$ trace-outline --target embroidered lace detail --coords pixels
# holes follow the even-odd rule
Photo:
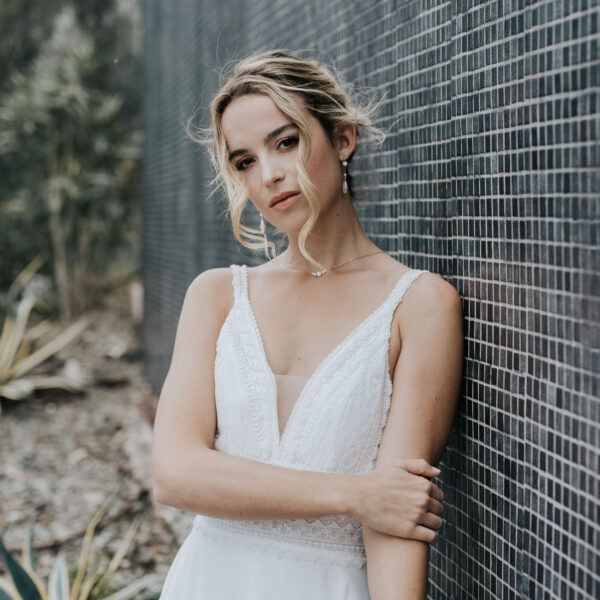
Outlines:
[[[215,398],[217,410],[218,433],[214,441],[214,448],[220,451],[289,468],[323,472],[361,474],[373,470],[390,408],[392,385],[389,375],[389,346],[393,313],[412,282],[426,270],[414,269],[407,272],[400,278],[387,298],[326,356],[306,383],[295,403],[281,438],[279,434],[276,381],[267,361],[261,336],[248,295],[246,265],[232,265],[234,303],[219,333],[215,363]],[[231,543],[250,544],[265,551],[271,548],[291,556],[326,561],[333,557],[341,564],[364,563],[361,522],[346,515],[327,515],[314,519],[239,521],[198,517],[195,522],[204,532]]]
[[[334,524],[341,528],[349,526],[355,529],[360,529],[362,526],[362,522],[348,515],[331,515],[327,516],[323,516],[316,518],[306,519],[302,520],[310,524],[316,521],[320,521],[323,525],[327,526]]]
[[[231,547],[257,550],[262,553],[288,557],[298,560],[308,560],[314,562],[347,566],[363,566],[366,561],[361,528],[344,529],[339,527],[335,519],[325,526],[319,518],[318,524],[302,520],[283,520],[269,521],[265,520],[249,521],[224,520],[198,515],[194,521],[194,529]]]

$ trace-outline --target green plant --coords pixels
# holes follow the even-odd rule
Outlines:
[[[108,510],[112,501],[108,501],[99,509],[90,522],[87,528],[78,562],[72,570],[74,575],[71,581],[64,553],[60,552],[55,561],[46,587],[36,573],[33,549],[33,526],[30,531],[29,539],[25,541],[20,561],[6,548],[0,536],[0,552],[11,578],[0,577],[0,600],[128,600],[143,590],[156,588],[162,585],[163,578],[158,575],[147,575],[115,592],[109,590],[110,582],[127,552],[141,523],[141,516],[136,516],[119,547],[108,565],[104,569],[92,568],[91,546],[96,528]]]
[[[10,256],[14,255],[12,247],[32,250],[31,238],[48,255],[62,314],[68,317],[84,312],[118,256],[130,263],[136,247],[139,209],[136,181],[142,146],[142,131],[132,126],[123,95],[102,88],[103,57],[91,34],[80,27],[73,7],[66,7],[56,18],[55,31],[42,47],[36,59],[23,72],[13,72],[0,99],[0,174],[3,180],[0,196],[0,246]]]
[[[26,297],[17,302],[14,315],[7,306],[0,338],[0,397],[12,400],[21,400],[27,398],[35,389],[59,388],[75,391],[80,390],[80,383],[62,375],[32,375],[30,371],[53,355],[79,335],[89,325],[90,317],[82,317],[63,331],[49,342],[37,349],[33,349],[34,342],[47,332],[49,326],[46,320],[27,330],[27,325],[31,311],[41,302],[33,297]],[[12,304],[22,288],[40,266],[41,260],[37,256],[17,277],[6,296],[6,303]]]

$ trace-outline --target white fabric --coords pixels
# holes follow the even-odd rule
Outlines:
[[[232,265],[234,302],[218,336],[215,364],[215,396],[218,426],[214,442],[215,449],[230,454],[289,468],[334,473],[365,473],[373,469],[389,409],[392,387],[389,375],[389,346],[391,321],[395,310],[409,286],[424,270],[414,269],[402,275],[386,299],[325,357],[305,383],[295,383],[298,396],[281,436],[279,431],[277,382],[281,376],[273,374],[267,361],[260,332],[248,296],[247,270],[245,265]],[[369,600],[361,522],[346,515],[333,515],[312,519],[266,520],[243,521],[220,519],[197,515],[192,530],[180,549],[169,571],[160,600],[279,600],[283,599],[340,600]]]

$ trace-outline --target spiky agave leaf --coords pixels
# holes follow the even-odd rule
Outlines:
[[[27,357],[31,353],[32,349],[32,345],[30,341],[25,334],[22,339],[20,345],[16,354],[15,353],[14,362],[19,361]]]
[[[32,519],[30,523],[29,531],[29,535],[24,541],[22,549],[21,562],[24,565],[28,565],[31,570],[35,572],[35,559],[33,549],[34,527],[34,520]]]
[[[57,557],[49,578],[48,591],[48,600],[69,600],[69,579],[67,566],[64,554],[61,552]]]
[[[31,339],[25,332],[25,327],[31,308],[37,303],[43,305],[44,303],[33,298],[21,300],[18,309],[16,322],[9,313],[5,317],[2,333],[0,337],[0,381],[2,377],[2,372],[10,368],[16,357],[23,354],[22,342]],[[6,298],[6,307],[10,306],[26,283],[30,280],[44,260],[39,254],[21,271],[9,288]]]
[[[0,397],[12,400],[22,400],[30,396],[35,389],[31,382],[25,379],[20,379],[12,381],[0,386]]]
[[[63,389],[72,392],[81,391],[82,385],[77,381],[62,375],[49,375],[45,376],[41,375],[17,379],[0,386],[0,396],[12,400],[22,400],[28,397],[37,389]]]
[[[58,336],[37,350],[26,358],[18,362],[11,370],[12,377],[16,378],[20,377],[39,364],[54,354],[80,334],[91,322],[91,316],[81,318],[59,334]]]
[[[29,535],[24,539],[22,547],[21,558],[21,564],[24,566],[28,566],[30,570],[35,571],[35,558],[33,549],[34,527],[35,520],[32,518],[29,525]]]
[[[77,600],[88,564],[91,544],[96,527],[108,510],[113,502],[114,498],[116,494],[114,494],[95,514],[87,527],[79,560],[78,569],[71,590],[70,600]]]
[[[78,596],[77,600],[87,600],[90,596],[91,593],[96,587],[102,579],[102,573],[96,572],[86,578],[81,586],[81,590]]]
[[[107,569],[106,574],[107,578],[111,576],[116,572],[129,548],[140,526],[142,520],[142,516],[138,515],[130,526],[121,544],[112,559]]]
[[[22,600],[15,587],[12,581],[4,577],[0,577],[0,600]]]
[[[3,343],[0,349],[0,379],[5,381],[12,376],[12,369],[15,356],[23,339],[30,313],[36,302],[36,298],[31,297],[23,299],[19,302],[14,320],[8,314],[5,320],[5,329],[2,334]],[[7,331],[6,337],[4,334],[5,330]]]
[[[20,564],[31,578],[43,600],[47,600],[47,593],[41,580],[35,571],[35,563],[33,551],[33,543],[34,523],[32,519],[30,525],[28,538],[26,537],[23,544]]]
[[[21,597],[30,600],[44,600],[35,583],[24,568],[21,566],[5,546],[0,535],[0,553],[16,588]]]
[[[22,378],[26,373],[57,352],[75,338],[91,323],[91,317],[82,317],[48,343],[30,354],[29,337],[26,328],[30,313],[37,301],[33,298],[25,298],[18,304],[16,316],[7,315],[4,320],[2,332],[0,336],[0,396],[12,400],[22,400],[30,396],[34,389],[60,388],[72,391],[81,391],[81,383],[60,375],[50,376],[34,376],[27,378]]]
[[[138,593],[144,589],[160,585],[163,583],[163,578],[158,575],[147,575],[134,582],[117,592],[104,599],[105,600],[129,600]]]
[[[25,298],[18,304],[16,313],[14,317],[10,314],[6,315],[2,329],[2,335],[0,338],[0,380],[5,381],[9,378],[10,370],[23,337],[19,335],[19,330],[27,321],[29,314],[35,303],[35,298]]]
[[[50,318],[46,318],[35,325],[29,328],[24,337],[24,341],[33,342],[50,332],[52,328],[51,320]]]
[[[13,580],[0,576],[0,600],[88,600],[93,592],[97,595],[106,593],[109,578],[115,573],[133,540],[141,522],[142,516],[138,515],[130,526],[124,538],[105,571],[101,572],[93,565],[94,573],[83,580],[87,569],[92,563],[93,557],[90,553],[90,545],[97,526],[108,510],[116,495],[115,493],[96,513],[87,528],[73,589],[69,591],[69,572],[63,551],[58,555],[49,578],[48,592],[43,586],[33,571],[34,566],[32,545],[33,541],[33,527],[30,532],[29,541],[24,543],[22,560],[23,564],[19,565],[2,543],[0,537],[0,550]],[[156,575],[148,575],[105,598],[105,600],[129,600],[144,589],[162,586],[163,577]],[[29,587],[23,582],[29,582]]]
[[[98,565],[98,558],[95,554],[91,554],[88,563],[87,568],[92,572],[84,580],[81,586],[81,589],[77,597],[77,600],[86,600],[90,597],[92,590],[94,590],[96,586],[102,577],[102,572]]]
[[[141,523],[142,518],[139,514],[130,526],[123,540],[114,555],[104,573],[98,573],[96,578],[92,583],[84,597],[83,592],[77,600],[86,600],[90,592],[97,586],[101,588],[109,583],[108,582],[117,570],[129,548]]]
[[[11,335],[14,320],[11,315],[6,315],[3,322],[2,331],[0,335],[0,377],[2,376],[2,372],[5,367],[2,366],[6,363],[8,366],[8,360],[4,357],[8,350],[8,341]]]
[[[39,594],[43,600],[48,600],[47,593],[44,585],[39,576],[26,565],[22,565],[24,569],[31,579],[36,587]]]
[[[40,255],[36,255],[30,262],[17,276],[9,288],[6,297],[6,305],[10,306],[14,301],[19,293],[27,283],[33,276],[44,262],[46,260]]]

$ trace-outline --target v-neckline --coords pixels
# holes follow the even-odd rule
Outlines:
[[[277,384],[274,373],[268,361],[262,335],[250,300],[247,267],[246,265],[242,265],[243,275],[243,291],[253,329],[260,348],[261,358],[269,377],[272,391],[275,421],[275,430],[278,447],[281,447],[288,431],[290,423],[298,411],[299,406],[308,389],[314,381],[316,377],[350,340],[354,338],[363,327],[375,317],[388,303],[395,294],[397,289],[406,277],[418,269],[411,269],[403,274],[397,281],[390,292],[382,302],[351,330],[317,365],[306,381],[295,401],[291,411],[287,419],[282,433],[279,432],[279,415],[277,393]]]

